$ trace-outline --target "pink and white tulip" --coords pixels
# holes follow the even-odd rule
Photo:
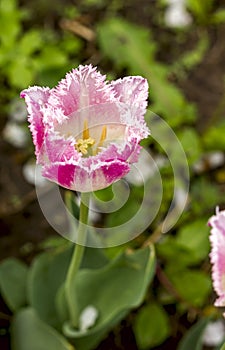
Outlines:
[[[209,221],[209,226],[211,226],[211,233],[210,237],[211,247],[210,259],[212,264],[212,275],[213,285],[214,289],[218,296],[217,300],[215,302],[215,306],[221,307],[225,307],[225,210],[222,211],[216,210],[216,215],[212,216]]]
[[[131,163],[136,162],[141,148],[139,144],[141,140],[149,135],[149,130],[144,120],[144,116],[147,107],[148,85],[147,80],[139,76],[127,77],[111,82],[106,82],[105,77],[90,65],[84,66],[80,65],[77,69],[73,70],[53,89],[34,86],[22,91],[20,96],[25,99],[29,116],[30,128],[33,138],[37,163],[42,165],[43,176],[56,183],[66,188],[82,192],[89,192],[104,188],[123,177],[129,172]]]

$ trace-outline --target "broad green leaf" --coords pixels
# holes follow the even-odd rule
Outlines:
[[[199,320],[195,325],[191,327],[187,333],[185,334],[180,343],[178,347],[178,350],[201,350],[203,349],[202,338],[203,333],[207,325],[210,320],[209,318],[204,318],[200,320]]]
[[[224,343],[221,348],[220,350],[225,350],[225,343]],[[181,350],[182,350],[182,349],[181,348]]]
[[[211,284],[211,280],[209,275],[202,271],[193,269],[191,270],[183,268],[179,269],[175,266],[170,266],[166,274],[176,290],[183,300],[187,303],[196,307],[200,307],[204,304],[212,289]]]
[[[99,316],[95,325],[84,333],[78,330],[73,329],[68,322],[64,322],[64,334],[72,340],[78,350],[86,350],[93,349],[96,345],[112,327],[122,319],[131,309],[139,306],[143,300],[149,283],[153,277],[155,269],[155,257],[152,248],[146,247],[145,249],[141,249],[131,253],[123,253],[104,267],[100,269],[94,270],[87,269],[81,270],[77,276],[74,287],[74,297],[76,298],[80,314],[87,306],[92,305],[97,309]]]
[[[61,245],[63,246],[51,250],[38,256],[34,261],[29,272],[28,285],[28,293],[30,304],[37,312],[42,319],[51,325],[56,327],[59,326],[60,322],[58,318],[55,301],[57,293],[59,289],[65,280],[72,253],[73,246]],[[90,266],[93,269],[104,265],[108,261],[100,250],[92,248],[86,248],[84,258],[82,263],[82,267]]]
[[[73,346],[67,342],[67,340],[53,328],[48,325],[39,319],[35,312],[32,308],[27,308],[22,310],[16,314],[13,320],[11,331],[12,335],[12,350],[75,350]]]
[[[72,253],[71,247],[66,249],[65,248],[53,250],[49,252],[44,253],[38,256],[34,261],[29,272],[28,281],[28,294],[30,305],[36,310],[39,317],[49,324],[53,326],[58,326],[59,322],[55,306],[55,297],[59,288],[64,281],[69,264]]]
[[[134,329],[135,336],[139,349],[148,349],[155,346],[159,345],[169,336],[170,332],[170,324],[168,316],[164,310],[159,304],[155,303],[150,303],[140,309],[135,318]]]
[[[28,271],[28,267],[22,262],[15,258],[10,258],[0,263],[0,287],[1,293],[3,297],[9,308],[13,311],[15,311],[26,304],[27,299],[26,294],[26,284]]]

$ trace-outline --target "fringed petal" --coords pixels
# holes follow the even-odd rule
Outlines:
[[[75,191],[84,192],[90,192],[102,189],[107,187],[124,176],[129,172],[130,168],[128,164],[124,162],[113,160],[112,162],[104,163],[92,169],[84,168],[79,165],[69,164],[53,164],[45,166],[43,172],[43,176],[56,183],[64,187]]]
[[[211,232],[210,237],[211,247],[210,258],[212,265],[212,274],[213,286],[218,296],[218,298],[215,303],[216,306],[221,306],[225,307],[225,211],[217,211],[216,215],[212,216],[209,221],[209,226],[211,226]]]
[[[72,189],[74,183],[75,171],[75,165],[71,164],[53,164],[49,165],[45,165],[43,168],[42,175],[51,181],[52,181],[58,184],[63,187],[70,189]]]
[[[135,123],[141,123],[145,126],[144,115],[146,113],[148,94],[148,84],[147,80],[139,76],[130,76],[112,82],[111,84],[115,93],[115,97],[121,102],[124,103],[130,107],[132,117]],[[149,129],[148,132],[149,134]]]
[[[30,124],[30,129],[32,134],[33,140],[35,147],[35,153],[38,159],[41,155],[41,150],[44,142],[45,126],[43,120],[43,114],[42,109],[45,104],[46,106],[50,93],[50,88],[43,88],[34,86],[21,92],[20,96],[25,99],[29,116],[28,115],[28,120]]]
[[[70,115],[80,109],[93,105],[109,102],[113,100],[114,94],[110,85],[106,83],[105,76],[96,71],[96,68],[91,65],[84,66],[80,65],[78,69],[74,69],[69,73],[67,73],[66,77],[59,82],[58,86],[51,91],[51,96],[49,102],[55,109],[61,108],[66,116]]]

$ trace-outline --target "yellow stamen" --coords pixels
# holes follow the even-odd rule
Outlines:
[[[104,125],[102,129],[102,131],[99,143],[98,142],[98,147],[102,147],[104,141],[105,141],[107,134],[107,127]]]
[[[91,138],[90,137],[88,125],[88,123],[86,119],[84,122],[83,137],[84,140]]]
[[[100,147],[102,147],[107,135],[107,127],[104,125],[102,128],[102,130],[99,142],[95,150],[92,149],[93,144],[94,146],[95,140],[96,139],[91,138],[90,135],[89,131],[88,124],[87,120],[84,121],[84,126],[82,134],[82,138],[78,139],[76,144],[75,145],[76,150],[84,155],[94,155],[98,153]]]
[[[90,137],[87,139],[79,139],[77,140],[77,144],[75,145],[75,149],[76,148],[78,152],[80,152],[84,155],[86,155],[88,152],[88,148],[92,146],[95,142],[96,141],[92,138]]]

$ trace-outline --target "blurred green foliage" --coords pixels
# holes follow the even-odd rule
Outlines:
[[[24,24],[29,17],[29,12],[18,8],[18,4],[16,0],[2,0],[0,8],[0,21],[1,25],[0,40],[0,62],[1,80],[7,81],[13,91],[17,91],[29,85],[36,84],[54,86],[63,75],[65,71],[69,70],[78,64],[79,60],[76,60],[76,56],[81,48],[81,41],[77,38],[72,37],[69,33],[65,33],[60,36],[52,30],[42,30],[39,28],[32,27],[27,31],[24,32]],[[5,97],[7,97],[7,91],[3,91]],[[70,56],[74,57],[72,63]]]
[[[225,8],[217,8],[214,0],[187,0],[187,8],[193,16],[193,24],[184,31],[174,30],[173,39],[182,45],[173,63],[168,63],[165,51],[163,60],[159,58],[165,39],[171,30],[164,25],[164,35],[155,36],[155,27],[159,26],[157,12],[164,11],[162,3],[158,7],[152,24],[141,26],[126,19],[121,14],[122,2],[114,0],[108,7],[104,7],[104,1],[90,0],[82,1],[80,6],[65,7],[64,15],[68,18],[82,14],[82,9],[91,12],[95,8],[102,12],[95,24],[96,40],[88,45],[85,40],[69,32],[51,26],[45,30],[37,24],[31,26],[29,21],[31,8],[19,7],[17,0],[1,0],[0,9],[0,85],[0,99],[3,106],[7,106],[11,98],[17,96],[21,90],[32,84],[54,86],[67,71],[81,63],[97,61],[102,71],[114,78],[124,75],[142,75],[148,79],[150,87],[150,110],[161,116],[174,130],[186,154],[190,171],[190,187],[189,200],[186,210],[172,231],[163,236],[156,242],[157,264],[154,291],[150,289],[146,292],[144,304],[132,316],[132,325],[138,346],[140,349],[151,349],[162,344],[172,334],[176,333],[180,318],[194,313],[194,322],[198,317],[201,321],[189,331],[192,337],[186,336],[179,349],[202,350],[202,344],[199,340],[208,321],[203,316],[211,302],[212,291],[208,258],[209,246],[207,221],[214,211],[215,205],[224,205],[224,188],[218,180],[224,176],[225,170],[210,165],[207,156],[208,151],[225,151],[225,138],[224,107],[225,90],[220,105],[215,107],[215,113],[205,122],[194,103],[188,100],[174,78],[179,82],[200,65],[210,48],[209,30],[225,22]],[[139,248],[151,233],[155,231],[163,220],[170,204],[174,186],[173,171],[168,161],[161,166],[160,171],[163,181],[163,201],[155,220],[143,235],[130,243],[130,247]],[[112,226],[120,225],[124,218],[132,217],[138,209],[145,189],[141,184],[132,186],[128,203],[117,212],[108,214],[102,219],[105,225]],[[48,337],[52,330],[38,323],[33,313],[28,310],[19,314],[14,321],[14,330],[22,322],[29,327],[38,327],[37,338],[41,335]],[[17,277],[21,276],[18,288],[23,291],[26,268],[13,260],[1,265],[0,274],[10,274],[10,281],[17,282]],[[24,304],[24,299],[18,299],[23,293],[17,293],[5,283],[0,290],[13,311]],[[153,157],[160,155],[166,156],[162,146],[152,136],[143,144],[151,150]],[[123,256],[127,244],[121,247],[108,249],[106,254],[110,261],[119,256]],[[43,318],[49,319],[48,311],[54,319],[54,301],[51,293],[51,303],[43,306]],[[41,279],[37,278],[34,265],[32,275],[38,285],[36,292],[40,290],[55,293],[51,288],[44,289],[46,282],[40,283]],[[107,201],[112,199],[112,187],[96,193],[100,199]],[[172,146],[169,140],[165,140],[171,159],[175,159],[178,165],[177,149]],[[183,43],[188,43],[191,30],[198,33],[194,45],[183,50]],[[170,315],[165,311],[168,305],[175,307],[177,314],[173,324],[169,323]],[[39,259],[35,264],[47,263],[55,256],[50,253]],[[65,274],[65,266],[59,260],[55,275]],[[59,349],[69,349],[67,342],[57,335],[57,344],[63,344]],[[206,156],[206,161],[199,172],[195,170],[195,164]],[[35,304],[40,296],[30,289],[31,303]],[[51,287],[56,283],[58,287],[61,281],[53,279],[50,283]],[[205,126],[200,133],[198,126],[199,122]],[[115,271],[111,268],[109,275],[115,277]],[[136,301],[132,303],[139,307],[140,301]],[[90,262],[95,260],[91,252]],[[150,180],[154,186],[154,176]],[[110,305],[105,304],[105,312]],[[55,249],[60,249],[61,242]],[[127,276],[122,276],[126,282]]]
[[[134,330],[137,342],[140,349],[147,349],[151,348],[160,344],[170,335],[171,331],[170,323],[169,318],[165,311],[161,305],[154,302],[150,302],[150,303],[142,307],[137,314],[134,324]]]

